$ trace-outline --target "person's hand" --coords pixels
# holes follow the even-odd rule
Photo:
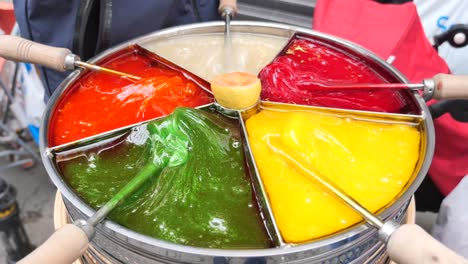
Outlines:
[[[220,0],[220,2],[218,10],[221,15],[225,15],[225,13],[230,14],[232,18],[233,17],[234,17],[237,12],[237,0]]]

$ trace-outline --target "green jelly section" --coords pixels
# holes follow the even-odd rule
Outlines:
[[[71,157],[61,158],[58,164],[67,183],[86,201],[95,209],[104,205],[144,167],[153,164],[161,164],[162,159],[166,165],[162,171],[151,177],[132,195],[124,201],[110,214],[109,218],[124,226],[144,234],[176,243],[201,247],[234,249],[232,248],[265,248],[273,246],[261,219],[248,175],[245,170],[243,148],[239,128],[237,122],[207,111],[185,108],[177,108],[172,114],[163,120],[152,122],[137,129],[124,140],[118,140],[85,150]],[[172,142],[177,142],[172,147],[167,146]],[[173,136],[183,141],[174,141]],[[182,145],[187,151],[180,149]]]

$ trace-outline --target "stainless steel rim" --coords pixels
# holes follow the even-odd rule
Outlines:
[[[170,250],[196,255],[215,256],[238,257],[244,258],[253,257],[265,257],[291,254],[330,246],[338,243],[342,240],[365,236],[366,233],[375,231],[365,225],[360,225],[338,235],[313,242],[292,247],[284,247],[256,250],[232,250],[210,249],[179,245],[142,235],[110,221],[105,221],[103,225],[113,233],[128,236],[127,241],[135,245],[144,244]],[[371,52],[351,42],[326,34],[303,28],[281,24],[245,21],[234,21],[232,25],[233,32],[240,32],[272,35],[290,37],[295,33],[304,33],[320,39],[325,39],[329,42],[352,49],[375,62],[402,82],[408,82],[401,73]],[[53,164],[48,146],[49,121],[60,98],[71,84],[80,74],[82,70],[74,70],[60,85],[49,101],[43,117],[43,121],[40,132],[40,147],[43,163],[50,177],[64,197],[89,217],[94,211],[71,190],[61,177]],[[427,130],[426,149],[424,160],[417,176],[403,195],[392,205],[383,212],[380,216],[387,218],[401,207],[408,201],[422,181],[428,171],[433,155],[435,141],[433,123],[430,114],[424,101],[418,94],[414,93],[417,102],[422,111],[422,117]],[[177,27],[160,31],[138,38],[134,39],[110,49],[91,59],[90,62],[95,62],[134,43],[142,44],[159,39],[189,34],[222,33],[224,29],[224,22],[211,22]]]

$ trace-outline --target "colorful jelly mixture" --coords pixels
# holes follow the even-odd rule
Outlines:
[[[187,151],[176,165],[164,168],[158,175],[154,175],[143,187],[110,214],[111,219],[137,232],[176,243],[193,246],[215,248],[266,248],[272,245],[261,219],[248,175],[244,167],[243,147],[237,122],[214,113],[206,111],[186,108],[178,108],[166,118],[136,127],[130,135],[119,140],[72,154],[57,157],[59,167],[67,183],[86,201],[94,208],[98,208],[106,202],[145,166],[165,157],[170,135],[177,135],[183,142],[176,147],[187,146]]]
[[[228,69],[226,69],[224,47],[224,34],[214,33],[216,34],[189,35],[167,38],[150,43],[145,43],[144,47],[160,55],[194,73],[210,82],[214,77],[227,72],[225,70],[246,72],[257,75],[263,67],[272,61],[275,57],[287,43],[288,39],[284,37],[271,36],[260,34],[251,34],[232,32],[232,49],[228,57],[229,61]]]
[[[413,177],[420,153],[421,136],[417,126],[406,123],[383,123],[359,120],[350,116],[342,117],[317,112],[299,111],[282,112],[267,108],[246,121],[249,140],[258,169],[272,206],[273,212],[281,233],[286,242],[298,243],[332,234],[350,226],[362,220],[359,215],[338,200],[311,177],[295,167],[297,163],[318,175],[329,179],[368,209],[375,212],[390,203]]]
[[[127,79],[106,74],[93,72],[89,73],[77,81],[69,92],[59,104],[51,120],[49,142],[49,146],[55,146],[77,140],[100,133],[171,113],[178,106],[195,107],[209,103],[213,100],[210,94],[199,86],[210,87],[205,81],[184,72],[163,59],[149,53],[138,47],[131,47],[102,62],[102,66],[143,77],[141,81],[133,82]]]
[[[295,38],[290,43],[286,50],[270,64],[263,69],[259,74],[262,81],[262,99],[272,101],[279,102],[360,110],[395,113],[415,114],[420,112],[408,90],[394,89],[364,90],[335,90],[323,87],[338,84],[372,83],[377,84],[387,82],[385,78],[375,71],[364,61],[354,56],[315,40]]]

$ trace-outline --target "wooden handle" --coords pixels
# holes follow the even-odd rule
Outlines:
[[[437,74],[434,78],[435,83],[434,98],[437,99],[468,99],[468,75],[457,75],[441,74]]]
[[[468,261],[445,246],[433,238],[420,227],[414,224],[406,224],[398,228],[390,237],[387,247],[388,253],[391,259],[400,264],[417,264],[421,263],[430,264],[468,264]]]
[[[237,7],[237,0],[221,0],[219,6],[218,11],[221,15],[227,7],[232,9],[232,17],[233,15],[234,17],[238,10]]]
[[[27,256],[18,262],[18,264],[37,264],[41,263],[54,264],[69,264],[73,262],[83,254],[88,247],[88,237],[82,229],[72,224],[67,224],[55,232],[49,239]]]
[[[65,48],[60,48],[44,45],[18,37],[9,35],[0,35],[0,57],[2,57],[9,60],[25,62],[42,65],[46,67],[60,71],[64,71],[67,69],[65,63],[65,57],[71,53],[71,51]]]

